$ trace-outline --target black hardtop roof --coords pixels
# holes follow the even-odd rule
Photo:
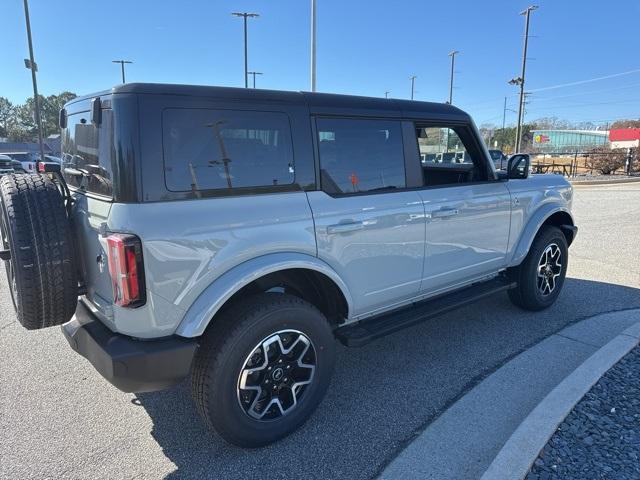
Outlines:
[[[428,102],[396,99],[325,93],[286,91],[246,88],[153,83],[128,83],[115,86],[111,89],[87,95],[71,100],[68,104],[101,96],[107,96],[113,94],[178,95],[196,97],[265,102],[274,102],[303,105],[307,105],[313,113],[319,112],[326,113],[332,109],[343,110],[348,109],[367,110],[392,113],[401,111],[434,115],[440,118],[451,117],[469,119],[468,114],[456,107],[445,103]]]

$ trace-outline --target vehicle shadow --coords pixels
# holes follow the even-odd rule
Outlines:
[[[598,313],[640,307],[640,289],[567,277],[563,292],[554,306],[542,312],[525,312],[511,305],[505,295],[498,295],[394,334],[357,349],[338,348],[335,375],[327,396],[311,419],[298,432],[275,444],[261,449],[247,450],[228,445],[215,434],[206,429],[195,410],[187,382],[169,390],[137,395],[137,400],[147,411],[153,422],[151,434],[177,468],[169,478],[371,478],[418,432],[465,392],[511,357],[567,325]]]

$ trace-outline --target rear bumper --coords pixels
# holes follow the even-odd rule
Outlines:
[[[113,332],[100,322],[83,303],[79,300],[74,319],[62,326],[62,330],[72,349],[87,359],[102,376],[119,389],[125,392],[146,392],[160,390],[179,383],[188,375],[197,346],[197,340],[172,337],[155,340],[136,340],[130,337]]]

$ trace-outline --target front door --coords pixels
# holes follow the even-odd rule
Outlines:
[[[416,130],[422,175],[422,188],[418,191],[425,208],[426,225],[425,260],[421,292],[425,294],[437,293],[481,278],[505,267],[510,225],[511,201],[509,192],[504,182],[494,180],[488,160],[476,143],[472,131],[466,127],[422,126],[418,124]]]
[[[316,125],[322,191],[309,192],[308,196],[314,218],[318,251],[318,256],[332,267],[348,285],[354,301],[354,316],[370,313],[416,296],[419,292],[423,268],[424,250],[424,211],[422,199],[417,191],[407,191],[405,173],[401,125],[399,121],[389,120],[342,118],[317,118]]]

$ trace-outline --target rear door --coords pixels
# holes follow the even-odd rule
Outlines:
[[[418,294],[422,273],[424,253],[424,211],[419,193],[407,190],[401,124],[399,120],[385,119],[320,117],[315,119],[316,139],[319,163],[321,191],[307,192],[314,218],[319,257],[333,267],[346,282],[353,297],[355,309],[354,315],[360,315],[401,302]]]
[[[423,124],[416,122],[413,130],[415,134],[413,141],[419,150],[413,158],[420,159],[420,187],[418,191],[425,209],[426,225],[425,260],[421,291],[425,294],[432,294],[478,280],[505,267],[510,225],[511,201],[509,192],[504,182],[495,180],[486,156],[482,151],[471,128],[465,125]]]

